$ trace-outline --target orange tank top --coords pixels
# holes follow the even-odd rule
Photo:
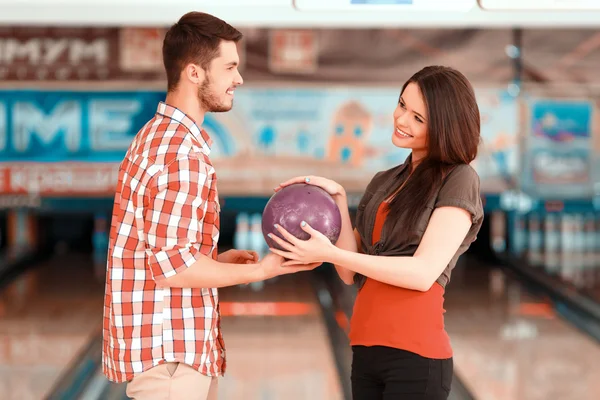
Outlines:
[[[445,359],[452,357],[452,350],[449,338],[444,326],[444,288],[436,282],[427,293],[398,287],[367,278],[356,299],[352,316],[349,336],[351,345],[359,345],[372,346],[376,345],[392,347],[412,352],[428,358]],[[379,240],[381,232],[388,210],[386,202],[382,202],[377,213],[373,234],[373,244]]]

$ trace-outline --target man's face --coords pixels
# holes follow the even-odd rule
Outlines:
[[[207,72],[205,78],[198,88],[198,96],[201,108],[206,112],[225,112],[231,110],[233,104],[234,92],[236,87],[243,84],[243,80],[238,70],[239,58],[236,43],[229,41],[221,41],[219,56],[213,59]]]

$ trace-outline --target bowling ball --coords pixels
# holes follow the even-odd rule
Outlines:
[[[280,232],[274,228],[274,224],[278,224],[292,235],[301,240],[308,240],[311,236],[301,228],[301,222],[305,221],[309,226],[325,235],[333,244],[338,240],[341,229],[341,213],[334,200],[325,190],[313,185],[301,183],[286,186],[274,194],[269,200],[264,209],[262,219],[262,232],[267,243],[270,247],[286,251],[266,235],[272,233],[285,240]]]

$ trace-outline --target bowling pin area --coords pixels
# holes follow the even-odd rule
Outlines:
[[[584,292],[600,300],[600,217],[592,212],[582,213],[534,213],[514,216],[515,236],[512,243],[514,247],[513,254],[524,258],[532,268],[539,270],[574,287],[579,291]]]
[[[517,272],[532,279],[554,291],[571,292],[570,296],[582,304],[588,304],[590,310],[600,303],[600,214],[594,210],[592,203],[584,204],[566,201],[539,201],[537,205],[527,212],[497,211],[490,214],[491,246],[502,253],[504,259],[510,259]]]

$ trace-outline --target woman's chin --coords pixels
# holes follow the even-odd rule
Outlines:
[[[412,148],[410,139],[402,139],[397,137],[397,135],[393,135],[392,140],[392,144],[397,147],[399,148],[410,149]]]

